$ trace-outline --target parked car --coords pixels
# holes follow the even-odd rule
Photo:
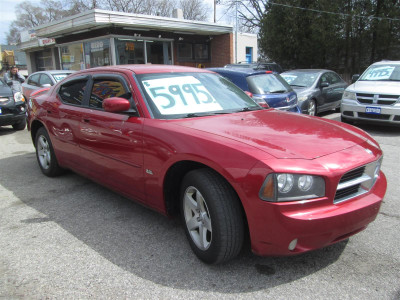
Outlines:
[[[14,95],[10,86],[5,83],[3,79],[0,79],[0,126],[4,126],[11,125],[16,130],[21,130],[25,129],[26,125],[26,113],[25,100],[21,92],[16,92]]]
[[[223,67],[228,68],[251,68],[255,70],[263,70],[272,71],[279,74],[283,72],[283,71],[282,67],[278,64],[274,62],[250,62],[252,63],[244,62],[238,62],[240,63],[232,64],[228,64]]]
[[[265,102],[269,107],[300,113],[299,109],[297,106],[297,96],[293,89],[285,82],[280,75],[269,71],[255,70],[248,68],[240,69],[242,68],[209,68],[208,70],[215,72],[230,80],[244,91],[251,93],[252,98],[260,105],[265,105]]]
[[[314,116],[321,112],[338,109],[340,108],[341,99],[344,91],[348,84],[336,73],[330,70],[318,69],[297,69],[282,73],[281,75],[297,93],[298,99],[298,105],[302,113]]]
[[[372,64],[361,76],[357,75],[352,77],[358,80],[347,88],[343,95],[341,107],[341,120],[348,123],[358,121],[372,123],[400,125],[400,61],[383,61]]]
[[[42,71],[36,72],[31,74],[28,78],[22,85],[22,89],[24,97],[28,100],[32,92],[39,89],[52,86],[74,72],[76,72],[72,70],[53,70],[49,71]]]
[[[362,230],[377,216],[387,185],[385,176],[380,170],[383,153],[377,142],[361,129],[332,120],[262,108],[230,81],[210,71],[204,69],[165,65],[121,65],[93,68],[77,72],[48,90],[32,96],[29,102],[28,124],[40,169],[47,176],[57,176],[65,169],[70,169],[166,215],[180,215],[190,245],[196,255],[206,263],[220,263],[233,258],[240,252],[248,232],[254,254],[262,255],[293,255],[327,246],[345,239]]]

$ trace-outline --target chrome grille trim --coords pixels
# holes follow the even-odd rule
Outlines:
[[[376,95],[374,94],[356,93],[356,97],[358,102],[362,104],[386,105],[394,105],[394,104],[399,102],[400,100],[400,95],[390,95],[378,94]]]
[[[333,202],[335,204],[346,201],[363,194],[369,192],[374,185],[379,175],[382,157],[380,159],[364,166],[352,170],[344,174],[341,178],[337,187],[335,197]]]

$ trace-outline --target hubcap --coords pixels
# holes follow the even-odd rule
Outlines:
[[[212,229],[211,220],[207,205],[204,198],[199,191],[195,187],[191,186],[186,189],[184,196],[183,206],[185,222],[188,230],[193,241],[198,248],[202,250],[206,250],[210,247],[212,239]]]
[[[310,101],[309,103],[308,110],[308,114],[312,116],[316,115],[315,114],[316,108],[315,103],[314,101]]]
[[[49,144],[46,138],[42,134],[38,139],[37,151],[40,164],[43,169],[47,169],[50,167],[51,157],[50,149]]]

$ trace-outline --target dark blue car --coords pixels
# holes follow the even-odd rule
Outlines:
[[[300,111],[297,105],[297,94],[283,78],[279,75],[270,71],[260,70],[256,70],[249,68],[209,68],[209,70],[215,72],[228,79],[243,90],[252,94],[252,98],[261,106],[265,106],[265,102],[270,107],[283,110],[300,113]]]

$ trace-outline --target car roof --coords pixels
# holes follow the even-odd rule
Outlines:
[[[111,66],[97,67],[76,72],[79,74],[84,73],[89,73],[96,72],[94,73],[103,72],[107,72],[121,70],[125,70],[130,71],[136,74],[160,73],[196,72],[211,73],[211,72],[205,69],[199,68],[171,65],[166,65],[144,64],[134,64],[130,65],[121,65]]]
[[[238,68],[234,67],[236,68],[208,68],[206,69],[214,72],[219,73],[220,73],[236,75],[242,75],[247,76],[261,74],[269,74],[273,73],[271,71],[259,70],[255,70],[251,68]]]
[[[38,71],[31,74],[30,75],[30,76],[36,74],[64,74],[62,73],[68,74],[76,72],[75,70],[48,70],[46,71]]]
[[[399,61],[384,60],[377,62],[373,63],[373,65],[382,65],[393,64],[400,65],[400,61]]]
[[[309,73],[317,73],[330,72],[334,72],[334,71],[326,69],[294,69],[292,70],[291,70],[283,72],[284,73],[296,72]]]

